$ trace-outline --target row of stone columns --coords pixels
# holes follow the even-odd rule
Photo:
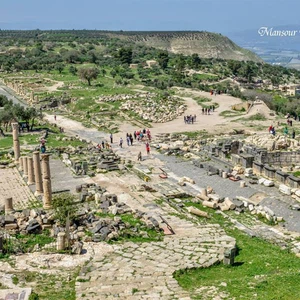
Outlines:
[[[43,195],[43,208],[47,209],[51,208],[52,196],[51,178],[49,160],[49,154],[42,154],[41,156],[42,166],[40,160],[40,155],[39,151],[33,152],[33,157],[25,156],[21,156],[19,159],[19,170],[23,172],[23,177],[27,180],[27,184],[30,185],[35,184],[36,186],[35,196]]]
[[[42,162],[42,169],[40,162],[40,155],[39,151],[33,152],[33,157],[25,156],[20,156],[19,128],[19,123],[12,123],[13,136],[13,140],[14,154],[15,162],[19,164],[19,170],[23,172],[23,177],[27,179],[28,185],[36,184],[36,190],[35,195],[37,196],[43,194],[43,208],[47,209],[51,208],[52,196],[51,180],[49,160],[49,154],[41,154]]]

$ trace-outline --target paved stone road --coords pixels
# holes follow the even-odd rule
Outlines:
[[[165,163],[166,167],[164,168],[167,172],[169,177],[173,179],[175,183],[179,177],[187,176],[195,180],[195,185],[189,185],[181,188],[188,192],[195,195],[199,192],[196,188],[211,186],[215,191],[218,194],[222,197],[227,197],[234,198],[237,196],[242,196],[248,198],[258,193],[263,193],[267,196],[259,203],[264,206],[267,206],[273,210],[277,216],[283,216],[285,221],[284,225],[287,230],[300,232],[300,211],[291,210],[290,205],[299,203],[291,197],[281,194],[277,187],[266,187],[262,185],[250,185],[245,188],[240,188],[239,182],[234,182],[228,179],[223,179],[217,175],[207,176],[207,172],[205,169],[196,167],[191,163],[181,160],[173,156],[157,155],[157,157]]]
[[[35,201],[35,198],[31,191],[25,182],[16,168],[11,168],[7,169],[0,169],[0,205],[4,205],[5,198],[12,197],[13,199],[13,204],[14,208],[22,208],[26,207],[26,204],[31,200]]]
[[[126,299],[130,300],[139,299],[190,299],[189,293],[183,290],[173,277],[174,271],[182,269],[198,267],[208,267],[219,261],[223,260],[224,254],[224,249],[234,247],[235,243],[234,239],[226,235],[219,225],[205,225],[197,226],[193,223],[173,216],[164,215],[170,224],[177,224],[174,227],[176,234],[174,235],[165,237],[163,241],[139,244],[128,242],[121,245],[112,245],[110,251],[105,255],[95,247],[93,259],[84,269],[89,271],[81,274],[86,282],[76,282],[76,299],[84,299],[83,295],[88,299]],[[180,227],[181,231],[177,231]]]

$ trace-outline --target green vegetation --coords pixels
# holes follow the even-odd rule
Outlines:
[[[9,255],[19,253],[27,253],[32,251],[35,246],[43,247],[48,244],[53,242],[54,240],[55,239],[49,236],[49,231],[46,231],[46,230],[39,234],[29,234],[25,235],[21,234],[17,234],[3,240],[3,251],[0,257],[1,259],[5,259],[9,257]]]
[[[247,120],[252,121],[264,121],[268,119],[263,115],[259,113],[258,113],[254,115],[253,115],[248,118],[247,119]]]
[[[183,132],[180,134],[185,135],[189,138],[192,139],[202,138],[204,139],[209,137],[209,135],[206,130],[199,130],[199,131]]]
[[[293,172],[293,176],[300,177],[300,171],[295,171],[297,172]]]
[[[235,117],[238,116],[243,115],[243,112],[240,111],[226,110],[221,112],[220,111],[219,115],[224,117],[225,118]]]
[[[235,238],[237,242],[237,255],[233,266],[226,266],[222,264],[217,265],[207,268],[202,268],[186,270],[181,270],[174,273],[176,279],[183,288],[190,291],[194,299],[207,299],[206,295],[198,293],[196,290],[202,287],[216,287],[218,292],[225,292],[230,298],[257,299],[271,300],[272,299],[299,299],[300,293],[298,288],[300,261],[296,256],[287,250],[283,250],[259,238],[252,238],[233,227],[233,224],[222,216],[214,211],[199,204],[187,202],[185,206],[194,206],[202,210],[209,212],[211,218],[204,221],[199,219],[200,222],[218,223],[223,227],[227,234]]]
[[[61,30],[42,31],[38,30],[24,31],[13,31],[1,30],[0,35],[0,47],[1,51],[0,64],[4,72],[0,76],[10,81],[17,81],[24,84],[26,92],[30,91],[32,85],[43,87],[50,87],[57,81],[65,83],[50,93],[58,99],[66,96],[77,100],[65,106],[77,114],[79,110],[97,113],[100,108],[95,101],[99,95],[111,95],[132,93],[132,86],[140,84],[160,90],[165,90],[173,86],[178,86],[207,91],[215,90],[226,91],[231,95],[245,99],[254,99],[254,93],[243,92],[232,82],[231,78],[237,78],[250,85],[255,83],[258,78],[271,81],[273,85],[280,83],[297,82],[300,78],[300,71],[261,63],[253,54],[237,47],[242,52],[255,61],[237,61],[232,59],[210,58],[204,58],[195,53],[191,55],[176,54],[156,49],[157,43],[167,43],[167,39],[202,36],[204,32],[185,32],[153,33],[159,39],[155,42],[149,32],[108,32],[92,30]],[[271,94],[267,92],[263,100],[274,110],[284,113],[289,112],[295,114],[300,114],[297,97],[284,97],[279,93]],[[225,37],[210,33],[205,33],[205,38],[210,45],[218,46],[217,41],[227,44],[229,40]],[[36,93],[42,103],[50,95],[45,91]],[[152,43],[154,47],[150,47],[144,44],[145,38]],[[146,62],[150,60],[157,62],[149,68]],[[198,103],[202,103],[205,99],[198,99]],[[130,64],[135,64],[131,69]]]
[[[75,285],[75,280],[76,274],[72,274],[69,282],[66,278],[66,276],[49,274],[44,274],[41,272],[39,273],[35,272],[26,271],[17,274],[19,281],[20,285],[28,286],[34,282],[34,291],[31,295],[29,299],[32,300],[55,300],[59,299],[70,300],[76,300]],[[69,271],[73,273],[75,271]]]
[[[195,97],[193,98],[199,105],[203,105],[201,104],[203,103],[211,102],[211,99],[206,97],[202,97],[198,96],[200,97]]]
[[[68,219],[71,222],[75,221],[76,219],[77,206],[75,204],[75,198],[72,194],[66,193],[62,193],[54,196],[52,201],[52,205],[55,212],[55,219],[59,220],[59,221],[62,225],[66,225]]]

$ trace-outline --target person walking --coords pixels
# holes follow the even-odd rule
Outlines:
[[[148,142],[146,144],[146,150],[148,156],[150,153],[150,146]]]
[[[113,134],[111,132],[110,137],[110,141],[112,145],[113,142]]]
[[[138,161],[142,161],[142,155],[141,150],[138,155]]]
[[[123,142],[123,140],[121,136],[119,144],[120,148],[122,148]]]

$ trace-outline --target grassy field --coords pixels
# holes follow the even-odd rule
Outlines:
[[[228,234],[236,239],[238,252],[233,266],[226,266],[222,264],[216,265],[209,268],[203,268],[187,270],[183,270],[175,272],[174,276],[182,287],[192,293],[194,299],[213,299],[206,295],[197,292],[197,289],[205,287],[216,287],[218,291],[230,295],[225,299],[250,299],[273,300],[281,299],[292,300],[300,300],[300,290],[298,287],[300,276],[300,259],[287,250],[282,250],[278,247],[258,238],[252,238],[238,230],[233,228],[232,224],[220,215],[209,209],[205,208],[198,204],[188,203],[188,207],[192,205],[209,212],[211,217],[209,222],[214,223],[219,223],[225,230]]]

